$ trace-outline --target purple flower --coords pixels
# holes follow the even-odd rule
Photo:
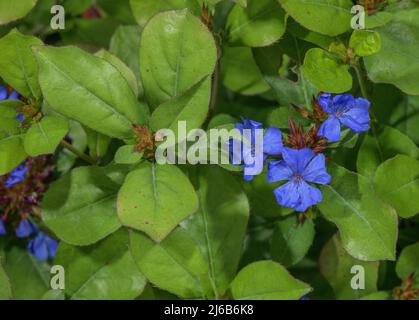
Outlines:
[[[245,172],[244,177],[245,181],[251,181],[255,174],[246,174],[249,168],[255,170],[258,165],[262,166],[257,171],[262,171],[264,163],[269,155],[280,155],[283,147],[282,136],[280,129],[274,127],[270,127],[263,133],[263,127],[262,123],[252,120],[242,118],[243,123],[237,123],[234,128],[239,130],[244,139],[244,141],[241,147],[241,158],[244,161],[243,168]],[[245,130],[250,130],[250,137],[248,133],[246,138]],[[231,145],[232,141],[230,141],[230,149],[233,155],[233,149]],[[262,160],[261,163],[256,162],[259,156]],[[258,143],[261,139],[263,144]],[[263,140],[260,136],[263,134]],[[231,156],[234,160],[234,155]]]
[[[39,231],[35,238],[30,241],[28,245],[28,251],[36,257],[40,261],[45,261],[49,259],[53,259],[57,250],[58,242],[54,239],[48,236],[44,232]]]
[[[6,235],[6,229],[3,219],[0,218],[0,236],[2,236]]]
[[[8,178],[4,184],[5,188],[10,188],[15,185],[20,183],[24,180],[29,169],[29,168],[26,163],[26,161],[25,161],[17,167],[11,172],[9,174]]]
[[[4,86],[0,86],[0,101],[7,100],[18,100],[19,98],[19,94],[15,91],[9,94],[7,90]]]
[[[288,182],[277,188],[274,191],[277,201],[280,205],[294,209],[299,212],[304,212],[309,207],[316,204],[322,200],[322,195],[320,190],[307,183],[328,184],[331,180],[331,176],[327,173],[325,165],[325,158],[323,154],[315,154],[310,148],[298,149],[283,148],[282,154],[283,160],[277,161],[272,161],[269,163],[267,177],[269,182],[276,182],[284,180],[288,180]]]
[[[22,219],[19,224],[15,231],[17,237],[20,238],[26,238],[28,237],[36,230],[32,224],[28,219]]]
[[[370,116],[368,110],[370,106],[370,102],[363,98],[355,98],[349,94],[336,95],[335,97],[328,93],[319,95],[318,102],[324,111],[330,115],[327,119],[321,126],[317,135],[326,137],[331,142],[339,141],[341,133],[341,123],[355,132],[359,133],[367,130],[371,127],[369,126]]]

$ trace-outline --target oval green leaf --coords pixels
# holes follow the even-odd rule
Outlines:
[[[198,198],[191,184],[182,171],[173,165],[158,165],[148,162],[144,162],[138,166],[138,168],[128,174],[124,183],[118,194],[117,205],[119,218],[123,225],[142,231],[149,235],[154,241],[161,241],[183,220],[196,211],[198,207]]]

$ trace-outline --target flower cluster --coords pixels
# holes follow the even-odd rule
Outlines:
[[[30,218],[40,218],[41,214],[38,208],[43,194],[47,190],[48,183],[51,179],[54,166],[50,164],[50,157],[46,156],[42,156],[34,158],[30,158],[25,161],[8,174],[4,176],[0,176],[0,236],[6,236],[8,228],[14,228],[14,233],[17,238],[31,238],[28,245],[28,250],[40,260],[46,260],[54,256],[57,244],[56,240],[49,237],[31,222]]]
[[[297,108],[300,113],[315,124],[305,132],[301,124],[296,126],[293,120],[290,120],[290,129],[288,135],[283,135],[280,129],[271,126],[261,134],[263,127],[262,123],[247,119],[235,126],[243,136],[244,129],[251,130],[250,148],[241,148],[241,158],[244,162],[243,168],[246,169],[255,165],[254,159],[256,154],[263,153],[263,160],[264,164],[271,156],[267,170],[267,179],[268,183],[277,182],[285,182],[273,191],[279,205],[291,208],[299,212],[304,212],[310,207],[322,201],[322,192],[315,185],[325,185],[330,183],[331,178],[326,169],[326,158],[321,152],[325,150],[328,144],[339,141],[341,137],[341,125],[346,126],[354,132],[359,133],[368,130],[370,118],[368,110],[370,105],[368,100],[361,98],[354,98],[351,94],[333,95],[326,93],[320,95],[314,103],[313,113]],[[262,147],[257,148],[255,142],[258,138],[262,140]],[[244,179],[249,182],[254,176],[245,174]]]

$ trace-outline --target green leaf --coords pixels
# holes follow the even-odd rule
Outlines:
[[[282,0],[278,0],[287,13],[292,16],[295,20],[306,28],[329,36],[335,36],[343,33],[349,30],[351,26],[350,22],[352,17],[351,10],[353,4],[351,0]]]
[[[405,96],[400,104],[396,105],[392,110],[391,116],[389,120],[391,125],[398,129],[402,132],[409,136],[418,146],[419,144],[419,127],[417,124],[419,120],[419,96]]]
[[[12,290],[11,288],[9,279],[2,266],[2,259],[0,256],[0,301],[3,300],[8,300],[12,298]]]
[[[161,13],[152,18],[142,32],[140,52],[140,69],[146,96],[149,103],[153,109],[165,102],[182,94],[205,77],[213,73],[217,59],[217,50],[213,36],[206,26],[197,18],[192,15],[186,10],[180,11],[170,11]]]
[[[42,300],[65,300],[65,295],[63,291],[58,289],[54,290],[52,289],[48,291],[42,296]]]
[[[381,301],[384,300],[392,300],[393,298],[391,292],[385,291],[376,291],[378,292],[374,292],[361,297],[360,300],[372,300],[376,301],[377,300]]]
[[[111,0],[97,0],[97,4],[109,15],[113,18],[125,24],[134,24],[135,20],[131,11],[130,0],[121,0],[117,1]]]
[[[376,30],[381,35],[382,46],[381,50],[375,55],[365,58],[365,63],[368,73],[369,78],[374,82],[394,84],[404,92],[413,95],[419,95],[419,80],[417,76],[419,72],[419,57],[417,53],[419,50],[419,8],[410,8],[394,12],[392,20]]]
[[[271,255],[274,260],[279,262],[285,267],[289,267],[298,263],[307,253],[313,242],[315,234],[314,224],[311,219],[306,220],[302,223],[298,223],[296,216],[291,216],[276,223],[272,238],[271,249]]]
[[[181,298],[188,299],[208,297],[210,290],[210,284],[208,276],[208,265],[203,257],[199,248],[192,238],[182,228],[177,228],[166,238],[160,243],[156,243],[143,234],[138,232],[130,231],[130,246],[133,256],[141,271],[149,281],[159,288],[163,289],[175,294]]]
[[[49,105],[56,111],[79,122],[92,129],[109,136],[124,139],[133,138],[132,123],[145,123],[147,117],[145,106],[139,104],[131,88],[118,70],[114,66],[102,59],[94,56],[76,47],[63,47],[59,48],[45,47],[37,47],[35,51],[39,64],[39,79],[43,94]]]
[[[150,126],[153,131],[157,131],[163,128],[172,130],[177,136],[178,130],[178,125],[179,121],[186,121],[186,132],[201,127],[205,120],[206,120],[209,109],[211,90],[211,79],[207,77],[185,92],[185,93],[166,102],[157,107],[150,118]]]
[[[359,173],[372,179],[376,170],[381,163],[399,154],[403,154],[419,160],[419,148],[405,135],[393,128],[385,126],[376,136],[372,133],[366,135],[358,153],[357,164],[357,168]]]
[[[43,221],[59,238],[68,243],[76,245],[88,245],[96,242],[117,230],[120,226],[116,210],[116,198],[120,185],[111,180],[106,174],[106,169],[95,167],[80,167],[75,169],[58,180],[52,183],[44,197],[42,203]]]
[[[117,21],[109,17],[103,17],[99,19],[86,19],[81,17],[71,19],[70,23],[70,28],[66,31],[60,33],[62,45],[67,45],[84,46],[88,48],[108,48],[112,36],[119,24]]]
[[[279,40],[285,32],[287,16],[276,0],[260,0],[256,1],[251,1],[245,8],[237,3],[230,13],[227,19],[227,39],[232,45],[256,47],[268,46]]]
[[[247,195],[250,205],[251,213],[257,215],[265,217],[278,217],[285,216],[291,213],[293,210],[288,208],[279,206],[273,191],[279,185],[275,183],[268,183],[265,175],[261,174],[256,176],[249,182],[245,181],[241,176],[240,179],[243,188]]]
[[[143,153],[139,153],[134,150],[135,146],[133,145],[127,145],[120,147],[117,151],[115,155],[115,162],[119,164],[134,164],[139,162],[143,157]]]
[[[336,235],[329,240],[323,248],[319,260],[320,271],[332,287],[335,293],[336,299],[343,300],[351,300],[358,299],[362,296],[377,291],[377,285],[379,262],[366,262],[358,260],[349,255],[345,250],[338,235]],[[353,266],[358,266],[362,267],[364,271],[363,276],[359,273],[359,277],[364,279],[365,288],[358,290],[352,288],[352,279],[356,276],[352,271]]]
[[[408,218],[416,215],[419,211],[419,202],[414,199],[419,199],[419,161],[404,155],[397,155],[397,156],[385,162],[378,167],[374,180],[374,186],[379,196],[386,202],[393,206],[401,217]]]
[[[6,82],[22,95],[31,98],[40,98],[41,94],[37,77],[37,65],[36,60],[31,50],[31,47],[37,45],[42,45],[42,41],[35,37],[23,35],[14,29],[0,40],[0,50],[1,54],[0,59],[0,75],[3,79]]]
[[[381,39],[380,34],[374,31],[370,30],[355,30],[352,34],[350,39],[349,46],[354,50],[357,55],[362,57],[367,56],[373,55],[380,51],[381,47]]]
[[[302,68],[302,70],[306,78],[315,86],[322,91],[334,93],[340,93],[348,91],[352,88],[352,77],[349,71],[349,66],[341,63],[340,61],[331,54],[324,50],[319,48],[314,48],[309,50],[306,54]]]
[[[89,148],[89,152],[90,156],[94,159],[99,159],[105,156],[106,154],[112,139],[106,135],[101,134],[86,127],[85,129],[87,136],[87,143]]]
[[[398,276],[401,280],[405,280],[413,274],[418,274],[419,270],[419,242],[408,246],[403,249],[397,262],[396,267],[396,272]]]
[[[0,1],[0,25],[3,25],[21,18],[28,14],[31,10],[36,4],[38,0],[20,0],[12,4],[8,1]]]
[[[377,12],[376,12],[372,15],[365,15],[365,25],[366,29],[370,29],[377,28],[383,26],[393,19],[393,14],[389,12],[383,11],[379,11]]]
[[[24,140],[24,144],[25,152],[29,155],[33,157],[38,156],[43,154],[47,154],[54,153],[61,140],[63,139],[69,130],[69,126],[68,121],[61,117],[53,116],[45,116],[40,121],[35,123],[30,127],[25,136]]]
[[[84,300],[96,299],[99,300],[126,300],[133,299],[140,295],[144,288],[146,283],[144,276],[138,269],[128,248],[129,240],[127,230],[121,230],[94,245],[86,247],[75,247],[62,242],[59,245],[55,260],[55,263],[63,266],[66,272],[65,281],[65,292],[71,299]]]
[[[69,0],[62,0],[63,5],[65,9],[66,14],[69,14],[73,16],[77,16],[81,14],[87,10],[93,5],[94,1],[95,0],[81,0],[77,1]]]
[[[123,225],[145,232],[147,234],[156,241],[161,241],[184,219],[196,211],[198,207],[198,200],[195,192],[187,177],[182,172],[182,171],[173,165],[158,165],[147,162],[144,162],[128,175],[118,195],[117,205],[119,218]]]
[[[24,149],[24,135],[18,127],[20,123],[16,118],[17,114],[14,109],[6,106],[2,103],[0,106],[0,160],[0,176],[8,173],[16,167],[24,160],[26,159],[27,155]]]
[[[120,58],[134,73],[136,77],[138,85],[138,96],[143,98],[144,91],[141,79],[139,65],[138,52],[140,45],[140,41],[141,37],[140,33],[141,29],[137,26],[119,26],[116,30],[111,39],[110,46],[110,52]]]
[[[224,294],[236,274],[240,257],[249,215],[249,205],[246,196],[239,185],[229,173],[217,166],[206,166],[199,168],[199,174],[198,178],[199,187],[197,191],[200,203],[200,208],[191,218],[185,221],[182,225],[195,240],[198,244],[209,266],[209,274],[214,292],[216,298]]]
[[[240,271],[232,283],[231,288],[232,297],[236,300],[296,300],[300,298],[311,291],[311,288],[306,284],[292,277],[286,269],[279,264],[272,261],[258,261],[247,266]]]
[[[233,91],[246,95],[254,95],[269,91],[269,86],[265,81],[259,69],[254,60],[251,48],[243,47],[230,47],[224,46],[223,55],[221,61],[221,72],[222,82],[224,86]]]
[[[194,0],[155,0],[151,1],[147,0],[130,0],[130,2],[133,14],[137,22],[141,27],[145,26],[149,19],[160,12],[187,8],[193,13],[200,16],[201,9],[198,1]]]
[[[343,245],[347,252],[355,258],[364,261],[389,260],[394,260],[395,256],[395,249],[397,238],[397,215],[393,209],[379,200],[369,184],[366,178],[337,165],[329,166],[329,172],[332,177],[332,181],[330,185],[322,186],[323,200],[318,206],[323,215],[329,220],[336,224],[339,229]]]
[[[110,63],[116,68],[118,69],[118,70],[125,79],[130,86],[136,96],[138,96],[138,85],[136,77],[132,70],[122,61],[116,56],[107,51],[108,50],[101,49],[101,50],[95,53],[95,55],[101,58]]]
[[[47,263],[37,261],[35,257],[26,250],[15,246],[8,251],[5,257],[6,258],[3,264],[4,269],[8,276],[12,290],[13,299],[18,300],[36,300],[41,298],[50,287],[50,273]]]

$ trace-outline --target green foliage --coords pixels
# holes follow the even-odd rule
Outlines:
[[[195,84],[212,73],[214,70],[217,59],[217,51],[213,36],[200,20],[185,10],[180,11],[171,11],[160,13],[153,17],[142,32],[140,48],[140,69],[146,97],[152,109],[167,101],[184,93]],[[206,58],[204,64],[201,60],[204,54]]]
[[[228,41],[233,45],[243,46],[258,47],[271,45],[278,40],[285,32],[287,16],[276,0],[261,0],[259,1],[251,1],[245,8],[237,3],[233,9],[232,9],[227,20]]]
[[[118,299],[133,299],[140,295],[145,286],[146,282],[145,278],[138,269],[128,248],[128,231],[121,230],[98,243],[94,245],[86,247],[75,247],[65,243],[61,243],[57,252],[56,263],[63,266],[66,270],[65,285],[65,293],[69,298],[78,300],[95,299],[103,300]]]
[[[272,234],[271,253],[274,260],[279,262],[285,267],[289,267],[298,263],[307,253],[313,241],[315,234],[314,224],[312,220],[307,220],[301,223],[296,222],[296,217],[292,216],[276,223],[273,235]]]
[[[0,1],[0,25],[6,24],[23,17],[35,6],[38,0],[21,0],[11,6],[9,2],[5,1]]]
[[[177,224],[197,210],[198,204],[197,196],[191,184],[181,170],[173,166],[168,166],[152,164],[148,162],[144,162],[131,172],[127,176],[118,194],[117,205],[119,219],[123,225],[145,232],[153,239],[157,241],[161,241],[175,228]],[[183,190],[180,195],[176,190]]]
[[[345,251],[339,238],[336,234],[323,248],[319,259],[320,270],[322,274],[327,280],[333,288],[336,298],[344,300],[357,299],[363,296],[376,291],[377,289],[378,272],[379,262],[367,262],[358,260],[354,258]],[[351,287],[354,274],[351,269],[355,266],[360,266],[364,268],[365,281],[365,288],[362,290],[355,290]]]
[[[106,169],[93,167],[80,167],[73,170],[52,184],[46,194],[42,205],[42,209],[44,213],[43,219],[45,223],[59,238],[68,243],[75,245],[88,245],[94,243],[112,233],[120,227],[120,223],[117,217],[116,206],[116,199],[120,186],[111,179],[107,174]]]
[[[293,278],[283,266],[272,261],[260,261],[249,265],[240,271],[234,280],[231,286],[231,291],[234,299],[241,300],[295,300],[300,298],[312,290],[307,284],[306,284]]]
[[[0,299],[33,299],[54,300],[77,299],[215,299],[219,300],[348,299],[376,300],[419,299],[419,204],[419,79],[419,2],[411,0],[389,1],[385,4],[374,2],[366,18],[366,29],[351,29],[353,0],[108,0],[58,1],[66,10],[65,31],[50,28],[52,0],[0,1]],[[229,131],[245,121],[264,128],[264,171],[250,179],[242,165],[212,162],[210,151],[230,143],[231,135],[211,142],[210,129]],[[324,155],[326,175],[321,164],[323,157],[309,158],[307,166],[294,159],[298,170],[290,166],[284,152],[272,155],[266,148],[279,146],[280,138],[267,139],[268,127],[280,128],[283,146],[305,152],[305,147]],[[163,164],[156,151],[170,139],[163,137],[168,128],[174,135],[175,163]],[[65,290],[51,289],[51,265],[62,265],[65,270]],[[201,149],[178,128],[180,122],[186,123],[186,134],[208,133],[208,144]],[[188,154],[207,151],[207,159],[196,164],[183,157],[184,146]],[[32,225],[28,238],[17,237],[22,220]],[[353,288],[360,267],[366,284],[362,291]],[[342,97],[325,106],[327,93],[353,95]],[[279,181],[270,182],[273,166],[282,167]],[[332,129],[340,133],[335,141],[328,135]],[[218,155],[230,152],[216,149]],[[56,254],[54,239],[59,242]]]
[[[17,90],[21,94],[31,98],[39,98],[41,93],[37,79],[37,64],[34,56],[31,51],[31,46],[41,45],[42,41],[34,37],[24,35],[13,29],[8,35],[0,39],[0,49],[2,53],[0,60],[0,75],[3,79]]]
[[[349,90],[352,86],[352,78],[349,72],[349,67],[346,65],[340,62],[330,53],[322,49],[314,48],[309,50],[306,54],[303,67],[302,69],[305,76],[312,84],[322,91],[336,93],[341,93]]]

